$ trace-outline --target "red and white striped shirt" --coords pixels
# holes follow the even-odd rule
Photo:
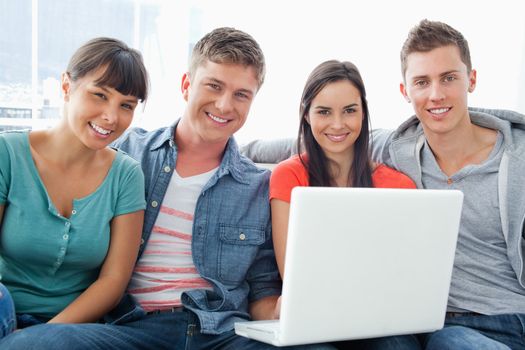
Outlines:
[[[191,289],[211,289],[211,285],[199,275],[193,262],[191,249],[193,220],[197,200],[204,186],[218,169],[216,168],[208,172],[190,177],[182,178],[174,171],[161,206],[160,211],[144,251],[136,266],[132,276],[128,290],[137,300],[145,311],[160,310],[181,306],[181,293]]]

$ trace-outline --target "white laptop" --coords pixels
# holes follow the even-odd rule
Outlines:
[[[279,346],[368,338],[435,331],[443,327],[463,200],[463,192],[452,190],[372,189],[356,188],[297,187],[292,191],[280,320],[239,322],[235,323],[235,332],[239,335]]]

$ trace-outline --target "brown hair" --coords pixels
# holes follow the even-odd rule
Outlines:
[[[80,47],[73,55],[70,60],[67,68],[67,72],[71,80],[75,81],[96,70],[103,66],[107,66],[105,71],[101,77],[95,83],[101,86],[108,86],[115,89],[124,95],[131,95],[136,97],[142,102],[147,99],[149,82],[147,72],[143,62],[142,56],[139,51],[129,47],[123,42],[116,39],[104,37],[98,37],[90,40]]]
[[[329,160],[313,136],[311,127],[306,118],[310,110],[312,101],[326,85],[343,80],[349,81],[360,93],[363,113],[362,129],[354,145],[354,157],[348,181],[354,187],[373,187],[371,166],[369,152],[369,112],[366,97],[366,92],[362,78],[357,68],[352,62],[331,60],[322,63],[315,68],[307,79],[301,99],[300,110],[300,123],[297,142],[297,147],[301,161],[308,171],[309,181],[309,186],[322,186],[329,187],[335,185],[328,168]],[[303,144],[308,158],[306,161],[301,154]]]
[[[241,64],[245,66],[251,66],[255,69],[260,88],[264,81],[265,73],[265,61],[263,53],[257,42],[249,34],[233,28],[223,27],[214,30],[202,37],[194,46],[190,60],[189,67],[189,74],[191,78],[199,66],[208,60],[215,63],[220,63]]]
[[[404,79],[407,67],[407,56],[414,52],[427,52],[440,47],[451,45],[458,47],[462,61],[467,67],[467,73],[470,73],[472,66],[468,42],[461,33],[447,24],[440,22],[423,19],[414,27],[410,31],[407,38],[404,43],[400,54],[402,75]]]

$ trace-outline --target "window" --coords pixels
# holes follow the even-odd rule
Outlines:
[[[59,84],[60,75],[73,51],[88,39],[101,35],[115,37],[142,51],[150,75],[152,91],[144,109],[138,107],[133,124],[149,129],[170,124],[183,114],[185,104],[180,93],[180,80],[186,69],[189,53],[194,44],[202,35],[219,26],[231,26],[248,32],[259,42],[266,56],[267,66],[266,81],[254,102],[247,123],[236,135],[240,142],[258,138],[295,137],[298,124],[298,103],[306,77],[316,65],[327,59],[349,60],[356,64],[362,73],[367,90],[371,114],[372,127],[394,128],[413,113],[411,107],[402,99],[398,88],[400,80],[399,51],[409,29],[423,18],[447,22],[462,32],[469,41],[474,68],[478,70],[478,83],[475,92],[468,97],[472,106],[510,109],[525,113],[525,15],[518,0],[501,0],[496,8],[490,3],[477,3],[442,0],[437,7],[430,7],[424,1],[408,0],[401,4],[389,1],[355,2],[332,0],[299,3],[283,1],[271,6],[264,2],[193,0],[170,1],[166,0],[16,0],[0,0],[0,129],[20,127],[46,128],[56,122],[60,114],[61,102]]]
[[[101,36],[115,37],[142,51],[154,84],[162,86],[167,82],[157,80],[165,75],[170,64],[163,61],[168,58],[169,50],[163,50],[166,44],[162,47],[159,38],[163,35],[167,36],[167,42],[178,41],[177,35],[170,35],[176,27],[172,25],[166,28],[159,25],[160,12],[165,9],[164,16],[173,14],[172,7],[165,1],[113,0],[93,0],[89,1],[77,0],[60,1],[54,0],[24,0],[18,1],[0,0],[0,129],[33,128],[47,128],[56,123],[61,113],[60,77],[66,68],[69,58],[78,47],[91,38]],[[135,119],[142,120],[140,107]],[[181,43],[187,51],[187,37]]]
[[[19,1],[0,1],[0,117],[0,129],[6,129],[27,128],[31,126],[32,100],[31,79],[32,75],[31,66],[31,0],[23,0]]]

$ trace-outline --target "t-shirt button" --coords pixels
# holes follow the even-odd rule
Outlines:
[[[171,169],[169,166],[165,166],[164,169],[165,172],[168,173],[172,170]]]
[[[74,215],[78,212],[76,210],[72,210],[72,215]]]
[[[152,207],[155,208],[158,206],[158,202],[156,201],[152,201],[151,204]]]
[[[239,238],[241,240],[245,240],[246,239],[246,235],[244,233],[240,233]]]
[[[68,240],[69,237],[68,234],[64,234],[63,237],[64,240]]]

